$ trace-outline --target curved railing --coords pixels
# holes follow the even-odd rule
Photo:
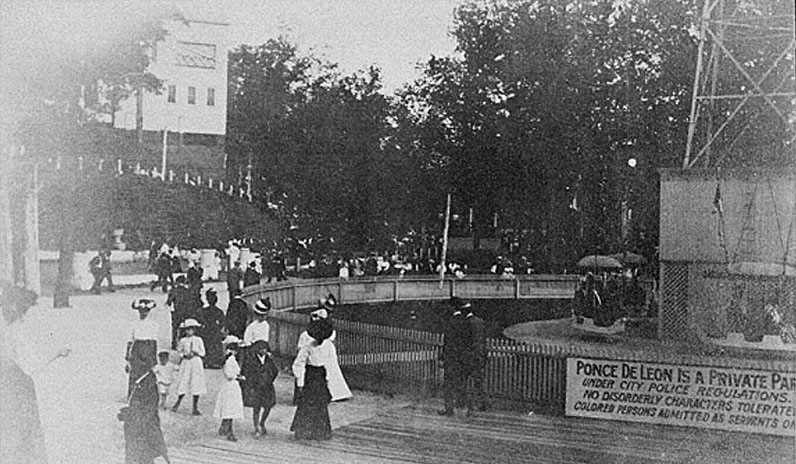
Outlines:
[[[567,275],[530,275],[508,279],[504,279],[492,276],[471,276],[461,279],[445,279],[441,282],[438,277],[430,276],[381,277],[371,278],[300,280],[292,280],[282,283],[253,286],[244,289],[243,296],[247,302],[251,303],[268,295],[275,310],[293,310],[317,306],[318,300],[331,294],[335,296],[339,304],[370,303],[421,300],[440,300],[455,296],[474,299],[572,299],[577,286],[579,276]]]
[[[446,279],[442,281],[432,276],[383,277],[345,280],[339,279],[291,280],[285,283],[259,285],[245,288],[244,297],[250,304],[263,297],[269,297],[274,310],[269,317],[271,349],[280,356],[295,356],[297,340],[309,320],[310,316],[292,311],[317,306],[318,300],[331,294],[342,304],[373,303],[419,300],[443,300],[455,296],[472,299],[572,299],[578,282],[578,276],[534,275],[505,280],[492,276],[469,276],[463,279]],[[442,334],[342,320],[335,320],[339,361],[353,387],[392,393],[399,389],[432,394],[441,388],[442,377],[439,365],[443,339]],[[487,339],[488,358],[484,371],[484,389],[492,396],[524,401],[535,401],[562,404],[564,392],[565,358],[562,354],[539,353],[534,347],[510,340]]]

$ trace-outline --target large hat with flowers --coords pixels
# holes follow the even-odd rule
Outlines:
[[[157,305],[155,301],[150,299],[137,299],[132,302],[131,306],[134,310],[145,311],[149,311],[156,307]]]

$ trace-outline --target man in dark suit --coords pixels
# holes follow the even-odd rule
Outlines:
[[[469,345],[469,327],[462,311],[462,307],[465,303],[457,297],[452,297],[450,301],[450,313],[445,325],[442,352],[442,363],[444,371],[444,410],[439,411],[439,415],[452,416],[456,405],[462,402],[466,392],[467,352]]]
[[[256,269],[256,263],[253,261],[249,263],[249,264],[243,276],[243,286],[246,287],[260,284],[261,275]]]
[[[238,294],[239,294],[242,288],[243,277],[243,273],[240,261],[235,261],[234,266],[228,271],[227,276],[227,284],[229,295],[230,302]]]
[[[487,360],[486,333],[484,320],[480,317],[474,314],[470,303],[464,303],[461,310],[465,314],[464,318],[469,330],[469,340],[470,345],[469,354],[466,365],[466,370],[464,378],[464,384],[469,386],[469,380],[472,379],[473,389],[468,391],[467,398],[467,416],[473,415],[473,408],[477,406],[479,410],[484,411],[488,410],[488,404],[483,386],[484,372]]]

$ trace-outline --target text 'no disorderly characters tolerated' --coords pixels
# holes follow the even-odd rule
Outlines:
[[[789,436],[796,436],[796,374],[770,371],[650,363],[578,358],[567,358],[567,373],[566,414],[572,416],[631,421],[682,426],[689,426]]]

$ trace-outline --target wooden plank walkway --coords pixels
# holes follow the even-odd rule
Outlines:
[[[626,464],[649,463],[755,463],[794,464],[796,439],[676,427],[541,415],[527,416],[519,413],[503,412],[478,413],[475,417],[441,417],[428,405],[395,409],[377,416],[336,429],[332,440],[324,442],[294,441],[288,433],[276,431],[261,441],[249,440],[233,443],[219,439],[171,449],[172,462],[176,464],[228,464],[317,462],[326,464],[391,463],[556,463],[611,463]]]

